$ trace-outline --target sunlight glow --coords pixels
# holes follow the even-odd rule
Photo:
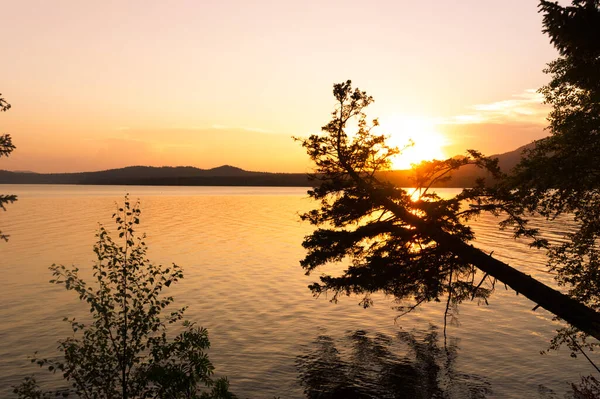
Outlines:
[[[388,144],[397,147],[401,150],[411,141],[415,144],[411,147],[407,148],[400,154],[393,159],[392,169],[409,169],[411,165],[426,160],[438,159],[442,160],[448,157],[443,148],[450,144],[447,138],[436,130],[435,123],[432,119],[422,117],[402,115],[394,115],[388,118],[382,118],[379,120],[383,133],[389,136]]]

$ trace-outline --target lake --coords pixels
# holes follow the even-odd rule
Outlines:
[[[457,320],[449,326],[446,350],[442,332],[444,303],[430,303],[397,320],[393,299],[375,295],[375,306],[363,310],[356,297],[343,297],[336,305],[324,297],[314,298],[306,286],[320,275],[305,276],[298,262],[305,254],[300,242],[313,228],[299,221],[298,213],[313,207],[305,188],[67,186],[0,185],[0,194],[18,194],[19,200],[0,213],[0,229],[11,237],[8,243],[0,242],[0,268],[2,275],[0,298],[0,397],[11,397],[10,386],[35,372],[42,383],[56,384],[56,378],[28,363],[27,357],[37,350],[42,355],[52,355],[58,339],[68,336],[69,329],[62,317],[86,314],[74,294],[47,282],[51,277],[48,267],[53,263],[79,266],[85,276],[94,260],[92,249],[99,222],[112,228],[111,214],[126,193],[141,201],[142,215],[138,232],[147,232],[150,260],[164,264],[176,263],[184,268],[185,278],[170,290],[178,305],[189,305],[186,318],[208,328],[211,342],[210,356],[218,375],[227,375],[233,391],[243,398],[292,398],[317,397],[319,390],[337,391],[340,398],[349,396],[343,392],[368,392],[360,397],[396,397],[393,392],[404,375],[405,394],[414,390],[433,392],[441,388],[450,398],[490,398],[561,397],[568,389],[568,382],[578,382],[579,376],[593,373],[584,357],[570,358],[567,350],[541,355],[558,325],[543,308],[532,312],[533,303],[498,284],[488,306],[474,302],[462,303]],[[495,256],[553,286],[553,277],[544,271],[544,254],[510,238],[510,232],[499,232],[494,217],[486,216],[472,222],[478,235],[474,245],[493,252]],[[442,194],[452,194],[458,191],[446,188]],[[562,230],[549,233],[559,238]]]

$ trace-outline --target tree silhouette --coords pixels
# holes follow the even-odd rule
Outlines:
[[[4,156],[8,156],[16,147],[13,145],[11,137],[9,134],[2,134],[0,137],[0,158]],[[18,198],[14,195],[6,195],[0,194],[0,208],[4,211],[6,210],[5,205],[9,203],[13,203]],[[0,92],[0,112],[4,112],[8,111],[12,106],[3,98]],[[8,235],[3,234],[0,230],[0,240],[8,241]]]
[[[350,264],[340,276],[324,274],[310,288],[316,295],[331,291],[334,300],[342,293],[363,295],[362,305],[369,306],[371,293],[381,291],[396,297],[406,312],[421,303],[446,297],[448,301],[447,312],[454,305],[467,298],[487,299],[496,279],[553,313],[595,337],[600,339],[600,315],[581,303],[551,288],[469,244],[475,235],[466,223],[469,218],[488,210],[498,213],[503,210],[502,204],[488,204],[482,180],[476,188],[465,190],[454,198],[444,200],[428,190],[432,183],[447,176],[451,171],[469,163],[485,168],[500,178],[496,163],[471,150],[467,157],[426,163],[420,167],[421,173],[416,177],[417,191],[414,195],[380,178],[378,172],[389,166],[390,160],[398,151],[385,145],[385,137],[374,133],[377,122],[367,123],[364,110],[374,100],[364,92],[351,87],[351,81],[334,85],[333,93],[337,103],[330,122],[322,128],[324,134],[315,134],[300,140],[316,166],[314,178],[319,180],[319,185],[308,194],[320,204],[318,208],[300,216],[318,228],[302,242],[308,253],[300,263],[309,273],[326,264],[349,259]],[[346,133],[352,122],[356,123],[355,134]],[[479,283],[476,279],[477,268],[482,272],[483,278]]]
[[[600,232],[600,109],[600,2],[596,0],[574,0],[570,6],[564,6],[548,1],[540,1],[540,10],[543,14],[544,33],[548,34],[552,43],[559,52],[560,57],[549,64],[545,72],[551,75],[551,81],[540,90],[548,104],[553,106],[548,118],[550,136],[536,142],[536,146],[527,153],[505,186],[510,193],[515,215],[537,214],[554,221],[559,215],[571,215],[577,223],[577,228],[560,243],[542,242],[548,250],[548,263],[550,270],[556,272],[559,284],[568,287],[570,296],[596,310],[600,310],[600,250],[597,245]],[[566,342],[575,352],[579,349],[573,337],[579,336],[579,343],[585,343],[585,333],[572,326],[558,335],[554,342],[554,347]],[[517,228],[517,235],[523,234]],[[535,238],[536,230],[531,230]]]

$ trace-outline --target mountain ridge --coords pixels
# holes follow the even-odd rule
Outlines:
[[[0,170],[0,184],[68,184],[91,185],[155,185],[162,186],[166,185],[185,186],[292,186],[309,187],[314,186],[314,182],[309,179],[306,173],[281,173],[249,171],[230,165],[224,165],[209,169],[204,169],[191,166],[162,166],[160,167],[136,165],[120,168],[89,172],[59,173],[47,173],[23,172]],[[472,165],[467,165],[452,174],[453,178],[440,187],[471,187],[477,178],[486,176],[486,172]],[[503,171],[507,172],[517,164],[521,157],[524,150],[533,147],[535,142],[506,153],[492,155],[490,158],[498,158],[500,167]],[[386,178],[400,186],[410,186],[410,170],[396,170],[385,172]]]

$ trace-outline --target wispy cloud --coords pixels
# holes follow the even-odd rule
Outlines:
[[[454,116],[444,121],[444,123],[453,124],[497,123],[508,123],[512,122],[544,124],[547,114],[549,110],[549,106],[543,104],[543,95],[532,89],[528,89],[522,93],[513,95],[511,99],[484,104],[480,104],[469,107],[471,111],[465,114]]]
[[[218,124],[214,124],[209,128],[213,129],[222,130],[242,130],[251,132],[266,133],[272,133],[272,131],[265,129],[256,127],[236,126],[231,126]]]
[[[238,126],[234,126],[219,124],[213,124],[207,127],[206,125],[202,126],[194,125],[176,125],[168,127],[168,129],[181,130],[204,130],[202,131],[211,130],[239,130],[251,132],[264,133],[273,133],[273,131],[266,129],[258,127]],[[148,130],[146,129],[132,128],[128,126],[120,126],[113,129],[116,131],[124,131],[122,132],[131,131],[133,132],[141,130]]]
[[[253,132],[266,133],[272,133],[272,131],[267,129],[252,127],[241,127],[242,130]]]

